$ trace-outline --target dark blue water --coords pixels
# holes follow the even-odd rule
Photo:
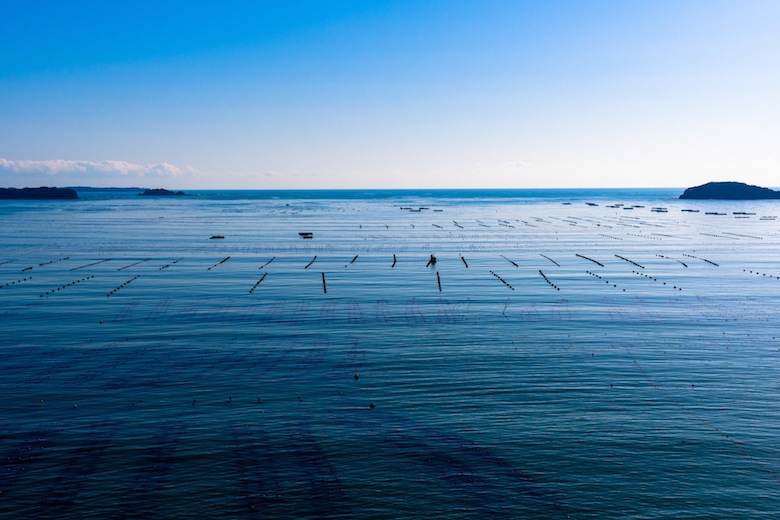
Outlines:
[[[88,192],[77,202],[5,202],[0,208],[3,236],[0,247],[0,516],[73,518],[290,517],[769,518],[780,509],[780,344],[777,326],[780,281],[778,205],[770,202],[695,202],[674,200],[680,190],[545,190],[450,192],[196,192],[185,198],[141,198],[133,192]]]

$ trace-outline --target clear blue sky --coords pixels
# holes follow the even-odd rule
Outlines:
[[[736,180],[771,186],[780,185],[780,1],[480,1],[228,2],[46,2],[5,0],[0,11],[0,186],[61,185],[143,186],[181,188],[382,188],[686,186],[713,180]]]

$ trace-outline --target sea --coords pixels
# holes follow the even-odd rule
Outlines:
[[[0,214],[0,518],[339,518],[766,519],[780,516],[780,206],[777,201],[679,201],[680,189],[566,190],[432,190],[192,191],[182,197],[143,197],[133,190],[83,190],[74,201],[1,201]]]

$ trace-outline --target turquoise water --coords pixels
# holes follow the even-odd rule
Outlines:
[[[186,198],[148,199],[121,192],[89,192],[79,201],[2,203],[0,255],[0,516],[11,518],[351,517],[662,518],[768,518],[780,511],[780,344],[777,321],[780,298],[780,207],[774,202],[675,201],[680,190],[561,190],[508,192],[202,192]]]

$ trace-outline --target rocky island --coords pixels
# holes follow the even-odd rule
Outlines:
[[[686,189],[679,199],[705,200],[749,200],[780,199],[780,192],[766,188],[756,186],[738,182],[711,182],[703,185]]]
[[[68,188],[42,187],[36,188],[24,188],[20,189],[12,188],[0,188],[0,200],[73,200],[79,198],[77,192]]]
[[[180,190],[176,192],[165,189],[148,189],[143,192],[138,194],[140,196],[185,196],[186,194]]]

